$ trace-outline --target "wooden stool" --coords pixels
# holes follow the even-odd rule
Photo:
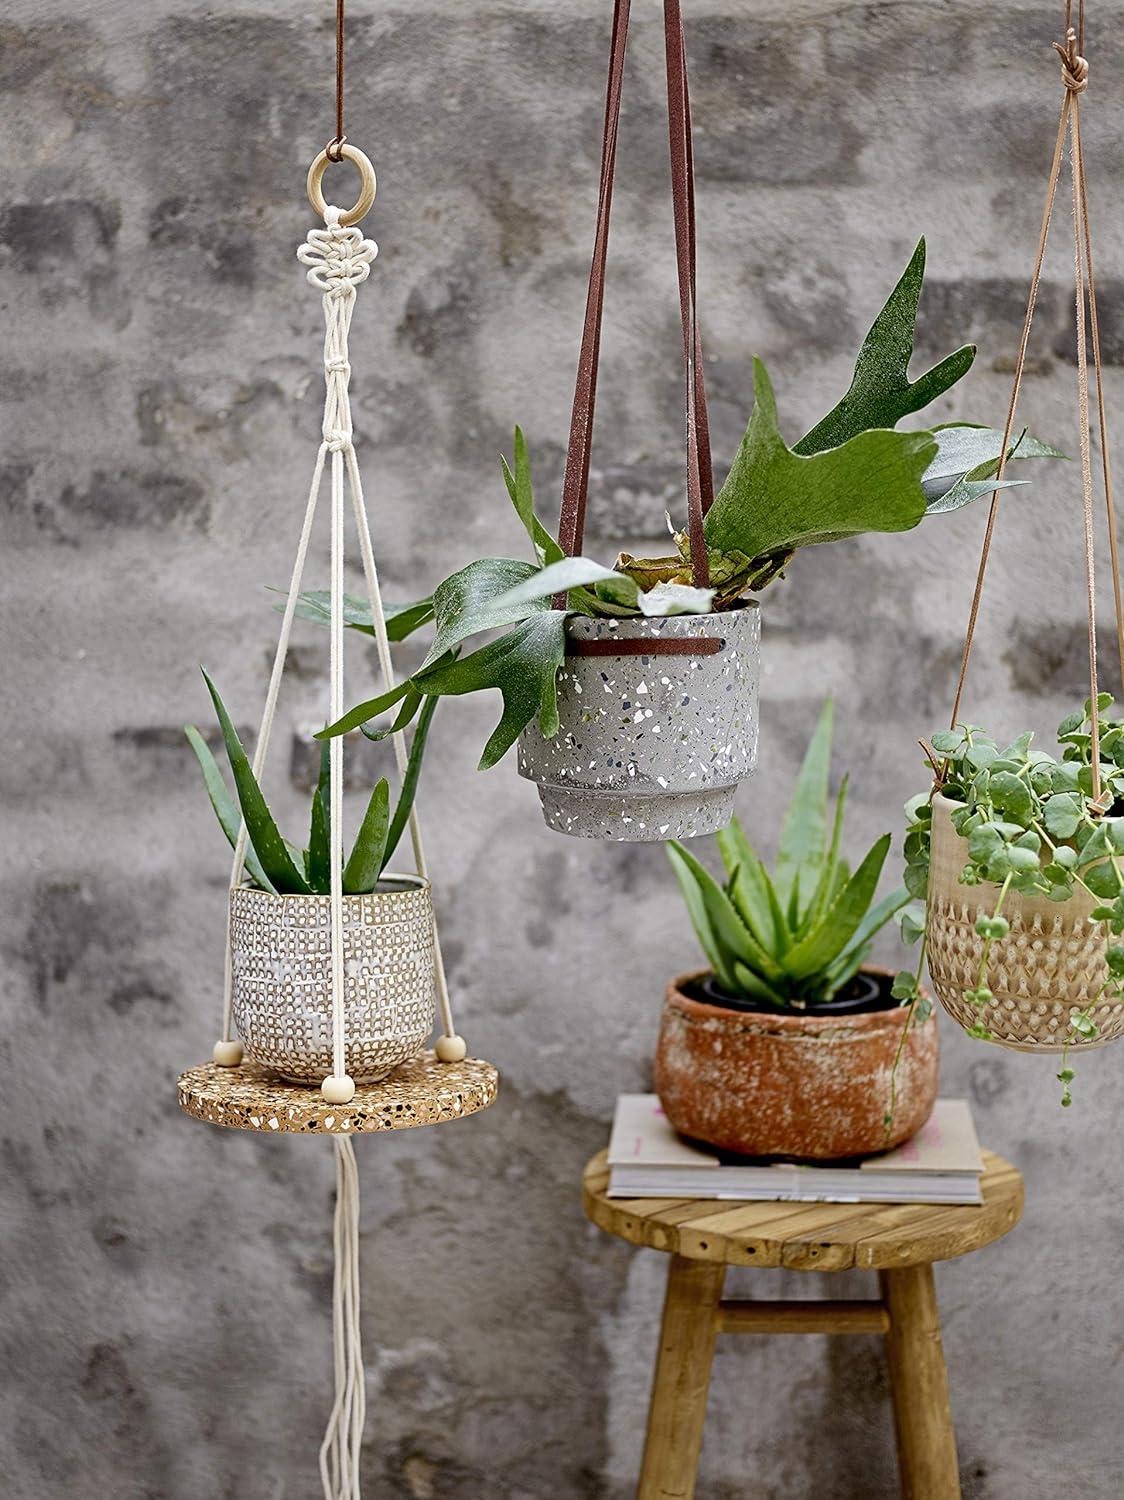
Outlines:
[[[1022,1174],[998,1155],[984,1151],[983,1206],[962,1207],[721,1202],[712,1200],[610,1199],[605,1196],[609,1178],[605,1151],[588,1162],[583,1179],[585,1213],[595,1225],[632,1243],[671,1255],[638,1500],[693,1500],[714,1345],[717,1333],[881,1333],[886,1335],[903,1500],[959,1500],[961,1490],[931,1263],[971,1252],[1006,1234],[1020,1219],[1023,1203]],[[874,1300],[814,1301],[745,1301],[721,1299],[727,1265],[776,1267],[827,1272],[857,1267],[878,1270],[881,1296]]]

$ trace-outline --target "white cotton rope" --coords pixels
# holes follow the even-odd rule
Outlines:
[[[336,1198],[334,1220],[333,1328],[335,1399],[319,1454],[319,1465],[325,1500],[360,1500],[360,1459],[362,1435],[365,1419],[365,1375],[361,1346],[359,1256],[359,1188],[356,1162],[350,1136],[336,1136],[333,1140],[336,1162]]]
[[[348,336],[358,287],[367,277],[378,248],[355,228],[341,225],[339,208],[325,210],[325,229],[313,228],[296,254],[308,268],[307,279],[322,291],[325,322],[324,360],[326,391],[322,432],[253,759],[254,776],[261,777],[269,744],[326,461],[330,454],[331,536],[330,591],[330,718],[334,723],[344,712],[344,484],[350,489],[383,681],[388,690],[395,682],[381,594],[353,440],[349,390]],[[360,1500],[360,1457],[365,1414],[365,1375],[361,1343],[359,1257],[359,1183],[351,1137],[335,1135],[336,1197],[334,1220],[333,1334],[335,1398],[318,1458],[325,1500]],[[330,878],[333,1082],[346,1078],[345,983],[343,952],[343,738],[337,735],[329,743]],[[463,1051],[464,1043],[456,1037],[441,950],[434,930],[435,982],[444,1033]],[[232,967],[228,916],[221,1043],[230,1044],[232,1019]],[[417,874],[428,879],[416,808],[411,809],[409,824]],[[230,885],[241,883],[248,843],[245,823],[240,824]],[[403,732],[392,735],[400,781],[405,776],[408,758]]]
[[[351,493],[383,684],[388,689],[396,685],[376,564],[354,445],[349,394],[350,370],[348,339],[357,286],[366,280],[378,247],[357,229],[339,224],[340,209],[327,208],[325,229],[314,228],[297,251],[310,283],[322,291],[325,320],[324,358],[326,393],[322,433],[253,760],[254,776],[261,777],[270,738],[327,455],[331,454],[332,554],[330,600],[330,692],[332,721],[343,714],[343,490],[345,473]],[[333,1072],[339,1078],[345,1070],[342,880],[342,737],[330,741],[329,773],[333,1006]],[[442,952],[434,927],[435,986],[443,1033],[450,1038],[456,1035]],[[228,915],[221,1040],[230,1041],[232,1025],[232,970]],[[429,879],[416,804],[408,818],[417,875]],[[242,879],[248,840],[245,823],[240,824],[230,883],[235,887]],[[391,736],[400,779],[405,776],[408,754],[402,730]]]

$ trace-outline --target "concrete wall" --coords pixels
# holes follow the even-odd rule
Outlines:
[[[292,256],[309,223],[303,172],[331,130],[330,4],[12,0],[0,29],[3,305],[4,830],[0,926],[3,1033],[5,1495],[280,1500],[316,1493],[315,1453],[328,1405],[331,1159],[310,1141],[245,1138],[190,1124],[174,1107],[176,1072],[208,1054],[218,1026],[226,855],[179,727],[208,713],[196,663],[209,664],[244,726],[258,715],[276,621],[263,586],[285,582],[319,421],[319,304]],[[696,953],[661,850],[575,843],[548,832],[510,760],[486,776],[472,769],[497,707],[483,700],[441,710],[421,800],[461,1028],[505,1073],[501,1102],[477,1122],[363,1143],[363,1289],[370,1406],[366,1492],[412,1500],[627,1497],[636,1471],[664,1266],[588,1228],[577,1195],[582,1163],[602,1145],[616,1092],[645,1087],[663,983]],[[931,247],[921,343],[930,356],[977,339],[978,368],[939,413],[1001,423],[1058,104],[1057,5],[710,1],[686,5],[695,85],[702,299],[718,463],[728,462],[750,406],[750,354],[767,359],[791,439],[837,398],[866,324],[923,230]],[[474,555],[522,550],[496,466],[516,420],[527,429],[548,514],[558,490],[593,213],[608,0],[352,3],[348,131],[376,160],[380,196],[368,227],[382,247],[353,329],[356,416],[387,596],[407,598]],[[984,1139],[1024,1168],[1028,1213],[1008,1243],[938,1271],[966,1494],[976,1500],[1120,1494],[1122,1373],[1117,1052],[1081,1061],[1072,1111],[1059,1111],[1053,1064],[972,1044],[945,1026],[944,1090],[971,1098]],[[823,695],[838,696],[837,772],[851,767],[854,847],[898,823],[900,802],[924,783],[914,740],[946,715],[984,516],[982,511],[803,554],[766,597],[762,764],[740,810],[765,847]],[[622,140],[591,530],[601,555],[659,538],[665,504],[680,505],[680,382],[657,5],[637,2]],[[741,1342],[718,1353],[699,1493],[714,1498],[857,1500],[895,1493],[886,1379],[876,1340]],[[1051,728],[1084,690],[1078,475],[1062,465],[1005,504],[967,711],[1006,731]],[[1124,393],[1124,215],[1118,195],[1124,5],[1094,6],[1087,130],[1113,410]],[[1077,451],[1064,202],[1025,392],[1033,430]],[[289,676],[270,790],[287,820],[304,819],[305,735],[326,703],[325,636],[305,628]],[[759,1272],[754,1291],[822,1293],[816,1280]],[[360,650],[348,668],[356,694],[373,678]]]

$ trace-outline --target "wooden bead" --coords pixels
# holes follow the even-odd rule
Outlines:
[[[327,1103],[335,1105],[343,1105],[349,1103],[355,1095],[355,1085],[352,1079],[346,1075],[330,1075],[324,1079],[321,1085],[321,1093]]]
[[[448,1036],[443,1035],[436,1040],[435,1051],[437,1058],[444,1063],[456,1063],[462,1061],[468,1052],[465,1040],[460,1035]]]
[[[237,1067],[243,1062],[243,1046],[238,1040],[219,1040],[215,1045],[213,1051],[213,1061],[220,1067]]]

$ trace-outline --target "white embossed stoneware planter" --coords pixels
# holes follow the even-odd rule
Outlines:
[[[244,886],[230,892],[230,916],[233,1014],[248,1059],[293,1082],[317,1085],[332,1072],[332,974],[330,897],[326,895],[278,895]],[[387,874],[372,893],[343,897],[343,934],[346,1071],[357,1085],[376,1082],[422,1050],[433,1029],[435,1016],[434,924],[429,882],[418,876]]]
[[[757,755],[760,617],[756,604],[707,615],[614,619],[574,616],[566,623],[571,648],[558,675],[559,731],[547,740],[533,723],[519,741],[519,773],[538,784],[546,822],[552,829],[580,837],[637,842],[699,836],[723,828],[731,818],[737,785],[753,772]],[[643,651],[645,641],[682,643],[681,651]]]
[[[1124,1000],[1112,994],[1100,997],[1108,976],[1103,925],[1089,919],[1097,901],[1079,886],[1065,903],[1009,890],[1001,909],[1010,927],[1005,937],[992,939],[985,980],[993,998],[981,1009],[964,997],[976,988],[984,940],[976,931],[977,918],[992,916],[1000,888],[986,881],[969,887],[957,879],[967,862],[966,844],[950,821],[955,803],[943,796],[934,797],[929,880],[927,960],[933,987],[945,1010],[965,1028],[983,1026],[994,1042],[1021,1051],[1059,1053],[1068,1042],[1071,1051],[1100,1047],[1124,1034]],[[1069,1019],[1075,1011],[1087,1012],[1097,1027],[1096,1035],[1087,1039],[1073,1034]]]

